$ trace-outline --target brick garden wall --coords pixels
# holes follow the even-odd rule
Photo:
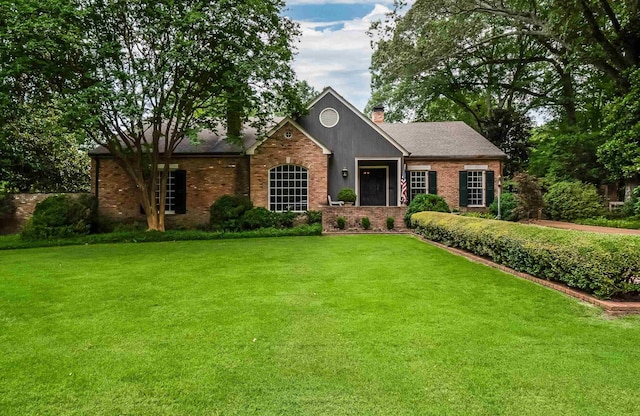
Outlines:
[[[437,194],[445,199],[450,208],[459,208],[459,171],[463,171],[465,165],[488,165],[488,170],[495,171],[494,180],[494,189],[496,189],[496,198],[497,196],[497,182],[501,172],[501,162],[498,160],[478,160],[474,159],[468,160],[419,160],[413,159],[405,161],[407,166],[424,165],[430,165],[432,170],[437,172]],[[460,211],[473,211],[484,210],[484,208],[470,208],[462,207]]]
[[[270,169],[283,164],[291,164],[301,166],[308,169],[309,205],[309,210],[319,210],[322,204],[327,204],[328,164],[328,155],[324,155],[321,148],[293,126],[287,123],[256,149],[255,154],[251,156],[250,164],[251,174],[250,185],[251,189],[250,196],[255,206],[269,208],[268,198],[269,186],[268,178]],[[292,137],[286,139],[284,135],[286,131],[291,131]]]
[[[40,202],[51,196],[60,195],[59,193],[22,193],[20,194],[13,194],[13,203],[16,209],[15,213],[11,216],[2,219],[0,225],[0,234],[10,234],[19,232],[22,226],[32,215],[35,209],[35,206]],[[83,194],[77,193],[67,193],[68,196],[76,197]]]
[[[248,166],[248,157],[179,157],[171,160],[171,164],[177,164],[179,170],[186,170],[186,214],[167,215],[166,220],[168,227],[177,226],[191,227],[209,222],[209,208],[214,201],[223,195],[236,193],[248,195],[249,189],[247,170]],[[98,193],[100,213],[116,221],[129,221],[133,220],[145,222],[147,218],[141,214],[135,188],[122,168],[112,159],[101,159],[99,171],[100,176]],[[95,168],[96,160],[92,160],[92,193],[95,189]]]
[[[363,217],[369,217],[371,224],[371,230],[387,230],[386,225],[386,219],[390,217],[394,218],[394,229],[399,231],[406,230],[404,222],[404,216],[406,212],[406,207],[402,206],[380,207],[381,206],[372,207],[370,206],[362,207],[346,205],[341,207],[329,206],[324,206],[321,208],[322,212],[322,225],[323,231],[338,231],[336,221],[338,217],[344,217],[346,220],[346,230],[363,230],[360,222]]]

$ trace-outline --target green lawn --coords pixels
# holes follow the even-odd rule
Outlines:
[[[366,235],[100,245],[0,251],[0,414],[186,414],[359,414],[608,415],[638,414],[640,403],[640,319],[633,317],[611,319],[596,309],[545,288],[452,255],[409,236]]]

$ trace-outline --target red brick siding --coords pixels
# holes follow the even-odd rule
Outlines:
[[[171,160],[171,164],[177,164],[179,170],[186,170],[186,214],[167,215],[166,220],[168,225],[193,226],[209,222],[209,206],[219,197],[226,194],[248,194],[248,188],[246,171],[248,162],[246,157],[182,157]],[[99,205],[100,213],[115,220],[129,220],[133,219],[144,221],[145,215],[141,215],[135,187],[121,167],[112,159],[101,159],[99,171]],[[91,165],[95,173],[95,160]]]
[[[250,196],[255,206],[269,208],[268,198],[269,186],[269,170],[279,165],[290,164],[301,166],[308,169],[309,191],[309,210],[318,210],[322,204],[326,204],[328,184],[328,155],[323,154],[323,149],[289,123],[287,123],[256,149],[255,154],[250,157]],[[289,138],[283,137],[286,131],[291,131],[293,137]]]
[[[488,165],[488,170],[495,171],[494,180],[494,187],[497,197],[497,185],[499,177],[501,173],[501,161],[497,160],[432,160],[406,159],[406,167],[418,165],[430,165],[432,171],[437,171],[437,194],[443,197],[451,209],[455,208],[459,208],[459,172],[465,170],[464,165]],[[462,207],[462,211],[481,210],[485,210],[485,208],[470,208]]]
[[[344,217],[346,220],[346,229],[362,230],[361,221],[362,217],[369,217],[371,224],[371,230],[386,230],[386,219],[389,217],[394,218],[394,230],[406,230],[404,222],[404,216],[406,212],[406,207],[361,207],[348,205],[339,207],[331,206],[325,206],[321,209],[323,213],[322,220],[323,231],[337,231],[337,217]]]

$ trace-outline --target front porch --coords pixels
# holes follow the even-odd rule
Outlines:
[[[400,195],[399,191],[400,187],[401,169],[402,163],[401,158],[355,158],[355,164],[356,168],[355,189],[357,196],[356,206],[381,207],[400,206]]]
[[[390,217],[394,219],[394,231],[407,231],[404,221],[404,217],[406,210],[406,206],[354,206],[348,205],[339,207],[331,206],[325,206],[321,207],[322,215],[322,226],[323,232],[337,231],[337,217],[345,217],[346,223],[345,231],[364,231],[360,221],[364,217],[368,217],[371,223],[371,230],[376,231],[387,231],[386,223],[386,219]]]

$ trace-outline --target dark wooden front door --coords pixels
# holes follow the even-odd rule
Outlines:
[[[387,193],[386,195],[387,170],[384,168],[361,168],[359,172],[360,195],[359,197],[361,206],[386,206]]]

